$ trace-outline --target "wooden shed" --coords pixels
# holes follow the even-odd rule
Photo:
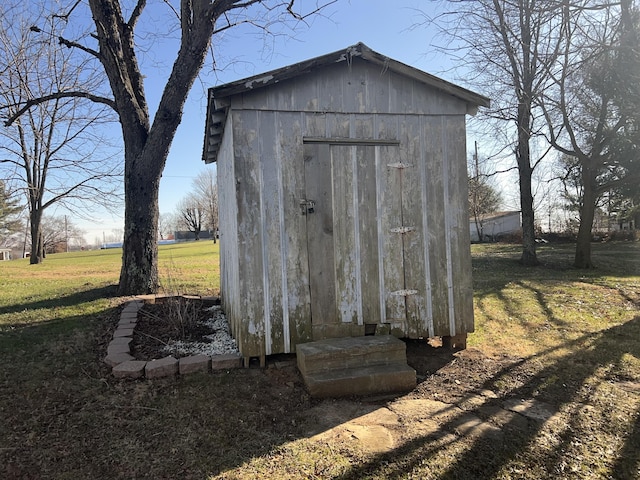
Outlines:
[[[294,352],[298,344],[326,338],[390,333],[398,337],[416,338],[462,336],[474,331],[466,165],[465,116],[490,103],[489,99],[382,55],[360,43],[340,51],[210,89],[203,156],[205,163],[217,162],[221,256],[221,299],[234,335],[244,358]]]

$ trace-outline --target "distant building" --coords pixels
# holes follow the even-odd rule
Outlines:
[[[12,250],[9,248],[0,248],[0,261],[12,260]]]
[[[517,233],[521,228],[520,211],[504,211],[483,215],[478,219],[479,221],[483,238],[483,241],[493,241],[503,236]],[[474,219],[470,217],[470,231],[471,241],[476,242],[480,241],[477,225]]]
[[[174,231],[174,238],[176,242],[186,241],[191,240],[195,240],[195,233],[192,231]],[[198,240],[208,240],[213,239],[213,235],[211,231],[205,230],[200,231],[198,236]]]

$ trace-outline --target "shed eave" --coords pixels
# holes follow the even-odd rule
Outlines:
[[[222,132],[210,133],[216,129],[215,124],[220,122],[224,129],[230,97],[242,93],[259,89],[312,72],[318,68],[332,64],[344,62],[350,63],[355,58],[361,58],[369,62],[380,66],[383,72],[389,70],[453,96],[466,103],[466,114],[475,115],[479,107],[490,107],[490,99],[484,96],[388,57],[374,51],[361,42],[344,49],[257,75],[214,87],[209,89],[202,160],[207,164],[216,162],[219,149],[222,138]]]
[[[336,63],[351,62],[353,58],[360,57],[372,63],[380,65],[384,70],[390,70],[402,75],[406,76],[450,94],[472,105],[486,107],[490,106],[490,99],[484,96],[388,57],[374,51],[361,42],[347,48],[257,75],[214,87],[210,88],[210,95],[219,100],[220,99],[241,93],[251,91],[311,72],[316,68]]]

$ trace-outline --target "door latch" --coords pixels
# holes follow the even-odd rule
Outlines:
[[[304,199],[300,201],[300,206],[302,215],[313,214],[314,212],[315,205],[315,201],[311,200]]]

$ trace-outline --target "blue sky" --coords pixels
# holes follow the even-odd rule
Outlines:
[[[254,28],[231,29],[221,38],[215,39],[214,48],[218,69],[213,73],[210,66],[206,66],[200,79],[196,81],[185,107],[182,121],[171,148],[160,186],[160,213],[174,213],[178,202],[191,191],[193,178],[205,168],[216,168],[212,165],[205,166],[201,159],[203,142],[207,88],[322,55],[361,42],[378,52],[417,68],[454,82],[449,58],[436,52],[433,46],[435,31],[424,26],[415,27],[416,23],[421,22],[420,9],[427,9],[435,4],[421,0],[340,0],[323,11],[325,16],[316,16],[308,27],[300,28],[293,34],[266,38]],[[145,88],[151,109],[155,109],[164,81],[164,76],[173,60],[171,45],[162,45],[141,59],[143,72],[148,65],[155,65],[147,73]],[[76,222],[83,229],[89,242],[123,228],[122,218],[106,214],[92,222]],[[307,0],[298,0],[301,6],[311,2]]]

